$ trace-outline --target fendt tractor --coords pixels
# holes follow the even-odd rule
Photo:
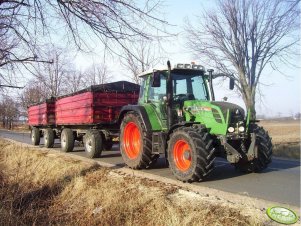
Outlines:
[[[226,159],[238,169],[244,172],[259,172],[266,168],[271,161],[272,151],[271,139],[266,131],[257,125],[255,120],[251,118],[249,110],[245,111],[237,105],[223,101],[215,101],[213,86],[213,69],[206,72],[204,66],[193,64],[177,64],[172,68],[168,60],[167,67],[155,69],[141,74],[141,81],[138,103],[125,105],[118,110],[118,114],[108,123],[100,123],[82,127],[66,125],[58,127],[56,123],[51,126],[57,138],[61,137],[63,144],[66,140],[73,145],[74,139],[83,140],[86,152],[90,158],[99,156],[106,143],[119,135],[120,151],[123,159],[127,166],[134,169],[149,168],[160,156],[164,156],[168,163],[171,170],[177,179],[186,182],[201,181],[205,179],[214,168],[215,157],[222,157]],[[35,132],[36,136],[43,136],[46,126],[39,127],[39,132]],[[234,89],[234,80],[230,78],[230,89]],[[63,133],[67,129],[69,133]]]

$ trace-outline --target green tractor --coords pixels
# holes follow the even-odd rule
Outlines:
[[[243,109],[237,105],[222,101],[215,101],[212,82],[213,76],[213,70],[209,70],[207,75],[203,66],[192,64],[178,64],[171,68],[169,60],[166,68],[151,71],[140,74],[142,81],[138,105],[128,105],[123,107],[120,114],[120,149],[124,161],[130,168],[137,169],[146,168],[156,161],[160,154],[164,154],[175,177],[180,180],[186,182],[201,181],[207,178],[210,173],[214,168],[214,161],[217,156],[225,158],[238,169],[244,172],[259,172],[266,168],[271,161],[272,151],[271,139],[266,131],[257,125],[255,120],[250,120],[250,110],[246,115]],[[230,89],[234,89],[234,80],[230,78]]]

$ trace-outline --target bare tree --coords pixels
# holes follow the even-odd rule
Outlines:
[[[103,84],[109,82],[113,78],[111,75],[111,73],[105,63],[98,63],[100,64],[93,63],[84,73],[84,78],[86,86],[101,84]]]
[[[203,16],[199,18],[199,26],[196,27],[187,22],[186,27],[188,45],[195,55],[207,60],[207,63],[225,74],[233,74],[236,81],[236,86],[243,98],[247,109],[250,109],[252,118],[256,118],[255,103],[255,95],[261,77],[266,66],[270,64],[275,67],[277,61],[279,64],[288,63],[290,54],[299,43],[300,37],[297,31],[300,31],[299,25],[300,15],[299,0],[294,0],[290,1],[286,0],[220,0],[218,3],[218,9],[205,12]]]
[[[3,127],[8,129],[12,129],[14,120],[18,119],[19,115],[18,104],[14,99],[7,96],[3,96],[1,101],[0,104],[0,115]]]
[[[40,86],[44,87],[44,96],[49,97],[55,97],[64,94],[66,91],[66,81],[70,75],[73,70],[71,61],[68,56],[65,49],[64,49],[51,45],[45,49],[45,55],[54,60],[51,64],[47,63],[38,63],[34,68],[32,72],[35,78],[34,81],[36,81]]]
[[[61,25],[61,34],[67,34],[66,44],[73,41],[79,49],[84,49],[90,45],[85,41],[91,37],[95,38],[102,43],[110,51],[116,53],[120,49],[126,49],[126,43],[135,41],[138,38],[150,39],[161,34],[167,34],[162,28],[167,23],[158,17],[157,11],[160,7],[160,0],[147,0],[137,3],[131,0],[98,0],[94,1],[44,0],[0,0],[0,78],[4,81],[7,77],[7,72],[17,68],[27,63],[49,61],[49,58],[43,59],[38,53],[42,45],[52,38],[48,38],[52,34],[56,35],[58,33],[57,24]]]
[[[44,101],[47,97],[45,91],[45,90],[42,84],[35,80],[30,80],[27,85],[19,96],[20,102],[20,116],[27,117],[28,112],[27,110],[28,106]]]
[[[142,72],[150,68],[155,66],[162,58],[158,56],[159,51],[159,47],[153,42],[144,40],[140,40],[132,44],[127,48],[130,49],[131,53],[130,53],[126,51],[125,50],[124,57],[121,61],[122,66],[128,71],[130,72],[130,79],[137,84],[139,84],[139,77],[138,75]]]
[[[7,85],[15,84],[18,80],[14,79],[17,73],[23,72],[25,68],[21,65],[34,62],[44,62],[44,60],[38,58],[36,52],[39,45],[40,35],[42,40],[45,40],[43,27],[47,28],[44,23],[44,17],[41,10],[37,10],[41,7],[40,1],[34,1],[24,0],[20,1],[8,0],[1,0],[0,3],[0,82]]]
[[[64,93],[72,93],[78,91],[83,88],[86,87],[85,80],[85,75],[83,72],[79,71],[70,71],[67,75],[65,79],[64,86]]]

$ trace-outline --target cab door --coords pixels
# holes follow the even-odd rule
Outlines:
[[[162,128],[167,128],[167,114],[166,99],[167,101],[166,92],[166,76],[162,73],[158,72],[160,77],[160,82],[157,81],[155,85],[153,81],[150,82],[150,84],[148,96],[148,101],[154,109],[159,119],[160,119]],[[150,79],[152,80],[155,78],[153,77]]]

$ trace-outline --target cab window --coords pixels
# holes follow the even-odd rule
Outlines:
[[[160,74],[160,87],[150,87],[149,92],[149,100],[152,101],[156,102],[161,101],[164,99],[162,98],[166,96],[166,76],[164,74]]]

